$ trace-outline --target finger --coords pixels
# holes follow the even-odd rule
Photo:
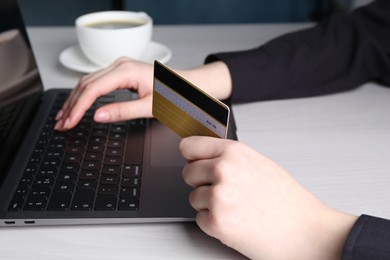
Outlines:
[[[218,237],[216,236],[217,232],[214,229],[212,223],[213,222],[211,214],[209,210],[201,210],[197,213],[196,218],[196,222],[200,229],[207,234],[212,237]]]
[[[213,175],[211,171],[213,160],[196,160],[198,161],[194,161],[187,164],[183,167],[182,176],[185,182],[190,186],[195,188],[196,187],[203,185],[211,185],[213,182]]]
[[[200,186],[192,191],[189,196],[189,201],[191,205],[194,209],[198,211],[202,210],[206,210],[210,208],[209,202],[210,194],[210,190],[211,190],[210,186]]]
[[[127,87],[126,80],[123,80],[123,73],[113,68],[108,70],[98,78],[92,81],[83,82],[77,89],[69,100],[69,102],[63,112],[63,116],[64,124],[62,127],[65,129],[69,129],[75,126],[80,120],[84,114],[89,108],[97,98],[110,92],[117,89],[122,89]]]
[[[64,111],[66,111],[69,106],[70,101],[77,89],[80,83],[80,81],[77,86],[74,88],[72,90],[69,94],[69,95],[63,104],[62,107],[57,114],[55,118],[57,121],[61,119],[63,119],[64,115]]]
[[[75,103],[74,102],[75,98],[77,98],[79,94],[83,87],[82,87],[99,78],[105,74],[109,71],[114,68],[115,64],[115,63],[106,68],[96,71],[96,72],[85,75],[81,78],[78,84],[71,92],[68,98],[64,103],[62,108],[59,112],[56,117],[56,120],[58,120],[64,115],[64,111],[67,111],[71,104]]]
[[[65,129],[64,128],[64,122],[68,119],[70,111],[82,92],[85,85],[87,85],[91,78],[92,79],[98,77],[106,73],[107,69],[105,69],[98,72],[87,75],[82,78],[79,83],[71,92],[69,96],[58,113],[57,114],[55,118],[58,121],[55,127],[56,130],[67,130]],[[95,100],[89,100],[90,105],[87,100],[86,104],[88,108],[92,103]],[[84,111],[81,113],[83,114],[86,112]]]
[[[132,59],[125,57],[121,57],[107,67],[90,74],[83,76],[80,80],[78,85],[73,89],[68,98],[61,109],[56,116],[56,120],[63,122],[68,118],[71,109],[79,98],[85,87],[105,76],[110,72],[114,70],[119,66],[126,62]],[[57,124],[62,126],[59,122]],[[94,100],[90,101],[93,103]]]
[[[152,98],[153,97],[149,96],[144,98],[132,101],[126,102],[114,103],[106,105],[101,107],[95,112],[94,119],[96,122],[105,123],[122,121],[129,120],[137,118],[152,117]]]
[[[66,105],[69,107],[74,104],[78,97],[84,90],[85,87],[96,80],[97,80],[102,77],[114,68],[110,66],[108,67],[100,70],[94,73],[89,74],[82,77],[79,82],[77,86],[73,90],[69,96],[68,100]]]
[[[182,139],[180,143],[179,148],[183,157],[190,161],[202,159],[209,159],[217,157],[222,153],[226,144],[230,142],[230,140],[211,137],[201,136],[193,136]]]
[[[81,101],[84,103],[89,105],[85,107],[89,108],[99,96],[98,92],[96,90],[94,91],[95,86],[99,84],[95,83],[100,81],[99,80],[107,76],[114,68],[110,67],[86,77],[81,80],[78,85],[75,89],[71,94],[64,106],[64,112],[63,117],[65,118],[69,117],[70,114],[75,105],[79,102],[82,97],[83,93],[87,92],[91,96],[87,96],[86,100]],[[100,90],[102,94],[106,91]],[[109,88],[106,93],[107,93],[111,90]]]

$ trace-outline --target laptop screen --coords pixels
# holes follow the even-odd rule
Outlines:
[[[31,122],[33,115],[40,100],[43,89],[39,76],[35,61],[30,47],[23,21],[16,0],[0,1],[0,187],[5,177],[5,174],[10,166],[28,127]]]

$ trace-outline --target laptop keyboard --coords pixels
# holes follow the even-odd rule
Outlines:
[[[114,101],[115,95],[109,95],[99,98],[87,112],[79,124],[72,130],[65,132],[54,131],[55,116],[68,95],[59,94],[45,126],[35,147],[9,207],[9,211],[39,211],[46,210],[50,211],[111,210],[137,210],[139,206],[140,185],[142,168],[143,141],[146,124],[144,119],[133,120],[124,122],[108,124],[101,124],[93,121],[94,110],[98,107]]]

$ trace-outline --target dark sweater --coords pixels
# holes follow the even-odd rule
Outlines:
[[[336,14],[331,19],[312,28],[287,34],[277,38],[257,48],[251,50],[216,54],[208,56],[205,62],[211,62],[215,60],[223,60],[229,68],[232,77],[233,85],[232,102],[242,102],[314,96],[349,90],[355,88],[368,81],[376,81],[383,84],[390,85],[390,0],[378,0],[371,4],[355,10],[350,15]]]
[[[390,85],[390,0],[377,0],[371,4],[355,10],[350,14],[337,14],[327,21],[308,29],[283,35],[255,49],[244,51],[214,54],[207,57],[206,62],[221,60],[227,64],[231,74],[233,85],[232,102],[245,102],[265,100],[315,96],[350,90],[356,88],[369,81],[375,81],[381,84]],[[362,214],[354,225],[344,246],[343,259],[390,259],[390,221]]]

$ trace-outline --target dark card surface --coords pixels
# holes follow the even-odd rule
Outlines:
[[[195,135],[219,137],[226,138],[230,111],[229,107],[222,102],[208,94],[189,82],[161,63],[155,60],[154,67],[154,79],[153,102],[153,106],[152,110],[154,117],[181,136],[184,137]]]

